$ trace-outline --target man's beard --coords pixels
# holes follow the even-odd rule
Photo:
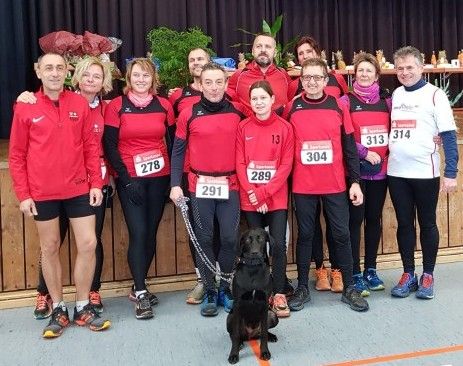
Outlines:
[[[271,65],[272,61],[268,57],[264,58],[258,58],[260,57],[256,58],[256,63],[261,67],[267,67]]]

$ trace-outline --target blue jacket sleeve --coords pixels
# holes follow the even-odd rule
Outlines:
[[[459,161],[458,152],[457,139],[455,130],[451,130],[449,131],[445,131],[440,133],[442,140],[445,158],[445,162],[444,177],[449,178],[456,178],[458,170],[457,165],[458,167],[458,159]]]

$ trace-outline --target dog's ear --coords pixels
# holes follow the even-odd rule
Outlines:
[[[249,234],[249,230],[247,230],[241,234],[239,243],[238,256],[242,256],[243,255],[243,251],[246,244],[246,239],[248,238]]]

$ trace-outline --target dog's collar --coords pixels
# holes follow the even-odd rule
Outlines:
[[[253,258],[239,257],[238,259],[238,263],[253,266],[261,265],[265,263],[265,259],[263,257]]]

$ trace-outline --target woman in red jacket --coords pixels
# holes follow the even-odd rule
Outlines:
[[[128,64],[126,75],[127,84],[123,95],[112,100],[105,112],[104,150],[107,158],[117,174],[116,185],[129,234],[128,262],[134,281],[134,287],[128,298],[136,302],[136,319],[153,318],[152,306],[158,302],[158,298],[147,290],[145,282],[151,263],[155,254],[157,230],[162,216],[165,203],[165,195],[169,184],[170,164],[168,153],[168,147],[171,137],[169,129],[174,123],[174,113],[171,105],[167,99],[158,96],[156,90],[159,84],[158,77],[154,64],[147,58],[135,58]]]
[[[240,185],[240,201],[242,210],[250,227],[264,227],[269,226],[269,231],[274,240],[271,250],[273,270],[273,309],[279,317],[287,317],[290,313],[284,293],[286,273],[286,227],[288,208],[288,189],[287,180],[292,168],[294,149],[294,137],[291,125],[272,111],[272,106],[275,100],[274,94],[268,81],[262,80],[252,84],[250,88],[250,104],[255,115],[244,120],[240,123],[237,135],[236,152],[236,169]]]

